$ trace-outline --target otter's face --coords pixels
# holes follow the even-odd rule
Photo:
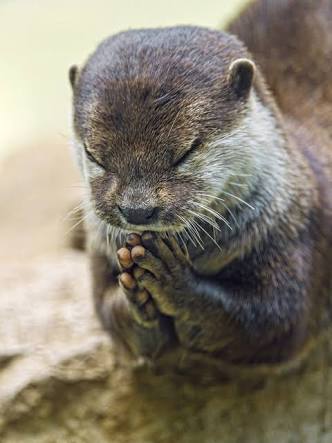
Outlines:
[[[77,150],[83,176],[87,186],[93,209],[98,217],[109,225],[132,231],[154,230],[159,231],[182,231],[200,213],[202,218],[214,218],[204,210],[213,196],[217,196],[237,172],[246,170],[242,153],[231,152],[226,148],[230,133],[234,135],[246,115],[254,70],[253,63],[245,59],[223,62],[219,78],[214,75],[210,78],[208,70],[194,70],[188,76],[186,63],[168,66],[168,76],[161,72],[160,67],[150,68],[158,60],[149,60],[133,54],[131,67],[125,55],[117,54],[115,66],[100,57],[97,50],[97,56],[93,56],[79,75],[74,67],[71,71],[70,77],[74,90],[74,122]]]

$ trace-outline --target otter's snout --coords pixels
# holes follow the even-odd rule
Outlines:
[[[157,207],[150,207],[152,206],[144,207],[136,207],[138,208],[120,206],[118,205],[119,210],[128,223],[136,225],[144,225],[154,222],[159,210]]]

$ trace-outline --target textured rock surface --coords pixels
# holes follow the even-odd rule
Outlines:
[[[35,173],[29,172],[37,165],[32,160],[37,147],[18,154],[7,163],[0,176],[0,214],[6,214],[0,221],[1,258],[0,275],[0,441],[4,443],[77,443],[86,442],[107,443],[256,443],[332,443],[332,350],[329,341],[321,343],[303,369],[291,375],[269,379],[264,383],[230,382],[225,381],[218,384],[197,379],[193,382],[180,375],[159,375],[144,366],[131,370],[115,365],[108,338],[100,329],[93,312],[89,291],[88,269],[84,254],[65,250],[60,220],[75,196],[71,186],[77,179],[71,168],[63,169],[61,176],[52,172],[57,162],[70,163],[62,146],[49,146],[43,159],[39,159]]]

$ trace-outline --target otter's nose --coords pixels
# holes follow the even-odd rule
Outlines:
[[[139,225],[142,224],[147,224],[151,222],[153,217],[155,216],[159,208],[153,207],[135,208],[118,206],[119,210],[125,218],[128,223],[133,224]]]

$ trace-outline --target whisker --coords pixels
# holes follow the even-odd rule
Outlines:
[[[181,232],[174,233],[176,234],[174,235],[179,236],[180,239],[182,243],[183,247],[185,251],[186,256],[189,257],[189,254],[187,246],[182,236]]]
[[[239,197],[234,195],[235,194],[230,193],[226,191],[220,191],[224,194],[234,198],[244,204],[248,207],[253,210],[255,210],[255,208],[251,205]]]
[[[96,245],[98,241],[99,241],[101,236],[101,232],[104,226],[104,222],[101,220],[98,221],[98,226],[95,238],[94,237],[94,241],[95,245]]]
[[[110,237],[109,239],[110,233],[110,229],[111,229],[109,225],[107,223],[106,232],[106,238],[107,252],[109,252],[110,246]]]
[[[89,211],[88,213],[87,213],[77,221],[74,225],[70,227],[70,229],[66,231],[64,235],[66,236],[70,234],[76,227],[84,221],[91,215]]]
[[[204,250],[204,246],[201,239],[196,227],[192,225],[191,221],[186,219],[178,214],[178,218],[185,224],[185,227],[184,232],[186,233],[188,240],[190,240],[195,247],[197,247],[197,246],[193,238],[194,237],[198,245]]]
[[[249,208],[254,210],[255,208],[248,203],[243,200],[239,197],[225,191],[219,191],[225,194],[235,198],[237,200],[238,200],[248,206]],[[198,195],[201,195],[209,197],[212,199],[214,199],[220,201],[224,203],[225,200],[217,196],[209,194],[203,193],[198,193]]]
[[[192,243],[194,247],[198,247],[197,246],[195,242],[189,233],[188,234],[187,227],[184,227],[183,229],[183,233],[184,237],[188,240],[188,242]]]
[[[218,248],[221,251],[222,250],[220,246],[217,242],[197,221],[194,221],[197,226],[198,224],[198,226],[213,242]]]
[[[224,202],[224,199],[221,198],[217,196],[210,194],[199,192],[198,191],[198,195],[209,197],[209,198],[219,200],[223,202]]]
[[[197,246],[195,242],[190,234],[192,234],[191,230],[190,229],[188,220],[187,220],[183,217],[179,215],[177,215],[180,220],[184,223],[185,227],[184,228],[184,232],[188,239],[195,247]]]
[[[70,210],[68,212],[61,220],[63,222],[65,221],[73,215],[75,214],[84,208],[85,203],[82,201],[76,206]]]
[[[194,220],[192,220],[188,221],[188,222],[191,229],[192,233],[194,236],[198,244],[201,248],[203,251],[204,249],[204,242],[203,244],[198,228],[197,230],[196,224]]]
[[[187,227],[184,227],[183,229],[183,233],[184,235],[188,240],[189,241],[196,247],[197,247],[196,243],[195,242],[192,238],[190,234],[187,231]]]
[[[200,195],[204,197],[210,198],[212,200],[217,200],[217,204],[218,203],[224,206],[231,216],[235,224],[239,227],[239,224],[236,218],[231,210],[225,202],[225,200],[216,196],[209,194],[201,193],[197,193]],[[210,203],[210,201],[207,201],[207,203]]]
[[[217,218],[222,221],[228,226],[231,231],[232,229],[232,227],[231,226],[225,218],[220,214],[211,208],[209,208],[202,204],[196,202],[196,206],[197,205],[203,209],[209,212]]]
[[[199,213],[189,210],[187,211],[192,214],[194,217],[198,217],[202,220],[206,222],[206,223],[220,232],[220,229],[217,223],[208,216],[205,214]],[[193,204],[195,203],[193,202],[192,202]]]
[[[234,222],[237,226],[238,228],[240,227],[238,222],[232,211],[230,209],[223,201],[219,201],[218,204],[220,204],[224,206],[229,213],[232,218]]]

